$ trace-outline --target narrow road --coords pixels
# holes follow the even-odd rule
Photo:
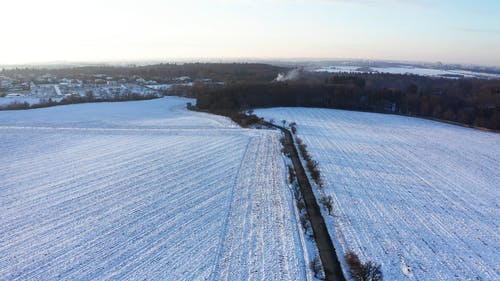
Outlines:
[[[309,216],[322,263],[324,268],[326,280],[333,281],[346,281],[340,265],[339,260],[332,242],[323,217],[322,215],[306,173],[300,160],[298,152],[297,152],[291,132],[286,128],[265,122],[270,126],[280,129],[283,133],[285,138],[285,144],[287,151],[290,151],[290,155],[302,195],[304,199],[307,212]]]

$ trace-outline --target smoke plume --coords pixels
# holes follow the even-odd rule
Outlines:
[[[276,76],[275,81],[280,82],[295,80],[299,79],[300,75],[300,70],[298,69],[294,69],[286,73],[279,73],[277,77]]]

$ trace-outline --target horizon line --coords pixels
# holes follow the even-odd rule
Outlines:
[[[344,62],[348,61],[357,62],[381,62],[407,64],[430,64],[455,65],[463,67],[475,67],[500,68],[500,65],[492,64],[488,65],[475,63],[461,63],[441,61],[424,61],[404,59],[402,60],[393,59],[361,58],[342,58],[326,57],[322,58],[318,57],[227,57],[223,58],[219,57],[188,57],[184,58],[167,58],[123,59],[115,59],[93,60],[84,61],[78,60],[56,60],[35,62],[17,63],[0,63],[0,67],[17,67],[38,66],[79,65],[77,64],[88,65],[131,65],[135,64],[148,65],[166,63],[227,63],[236,62],[240,63],[244,62],[257,63],[277,62],[284,63],[328,62],[331,61]]]

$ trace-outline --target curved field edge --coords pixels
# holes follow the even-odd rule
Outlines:
[[[390,280],[494,280],[499,278],[498,252],[500,248],[498,230],[498,185],[500,181],[499,166],[500,138],[498,134],[490,133],[421,119],[387,115],[312,108],[274,108],[254,110],[256,114],[267,119],[294,121],[298,124],[298,134],[307,145],[313,159],[317,160],[325,183],[323,192],[333,197],[333,216],[329,216],[331,236],[345,252],[354,251],[365,261],[371,260],[381,264],[384,276]]]

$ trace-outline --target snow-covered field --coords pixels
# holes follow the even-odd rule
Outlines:
[[[91,93],[93,97],[97,100],[118,98],[119,97],[125,97],[131,94],[143,96],[150,95],[158,95],[157,89],[168,89],[168,85],[156,85],[160,88],[148,87],[144,87],[136,84],[128,83],[118,85],[93,85],[71,84],[67,85],[55,84],[45,84],[37,85],[33,84],[32,89],[18,92],[15,91],[11,92],[4,97],[0,97],[0,109],[7,107],[14,104],[25,103],[32,105],[47,103],[49,99],[55,102],[59,102],[68,95],[75,97],[87,97],[87,95]]]
[[[324,192],[334,198],[333,216],[328,216],[330,234],[336,242],[341,255],[347,251],[355,251],[363,261],[371,260],[380,264],[386,280],[500,280],[500,135],[426,120],[399,116],[325,109],[303,108],[274,108],[254,110],[256,114],[267,119],[295,121],[298,125],[298,136],[304,140],[312,157],[319,162],[320,169],[325,182]]]
[[[240,129],[227,118],[184,110],[185,104],[194,100],[170,97],[160,99],[135,102],[68,105],[34,110],[0,112],[0,280],[278,280],[305,280],[310,278],[302,234],[299,229],[292,192],[286,182],[286,169],[279,145],[279,135],[276,131]]]
[[[216,115],[195,112],[186,110],[186,102],[194,103],[194,100],[177,97],[164,98],[137,102],[104,103],[78,104],[52,107],[26,111],[10,111],[0,112],[0,126],[33,127],[38,127],[112,129],[129,129],[138,130],[184,128],[197,129],[235,129],[239,127],[230,120]]]
[[[152,85],[146,85],[146,87],[157,90],[169,90],[174,85],[170,84],[154,84]]]
[[[409,66],[379,67],[369,67],[339,65],[335,66],[331,66],[314,69],[314,71],[321,72],[327,72],[334,73],[347,72],[360,73],[373,72],[380,73],[403,74],[411,74],[423,76],[455,78],[459,77],[472,78],[495,79],[500,79],[500,74],[495,74],[480,72],[458,69],[447,70],[441,69],[436,69],[420,67]]]
[[[39,104],[41,98],[32,96],[22,96],[10,95],[12,96],[0,97],[0,108],[7,105],[16,104],[28,103],[30,105]]]

